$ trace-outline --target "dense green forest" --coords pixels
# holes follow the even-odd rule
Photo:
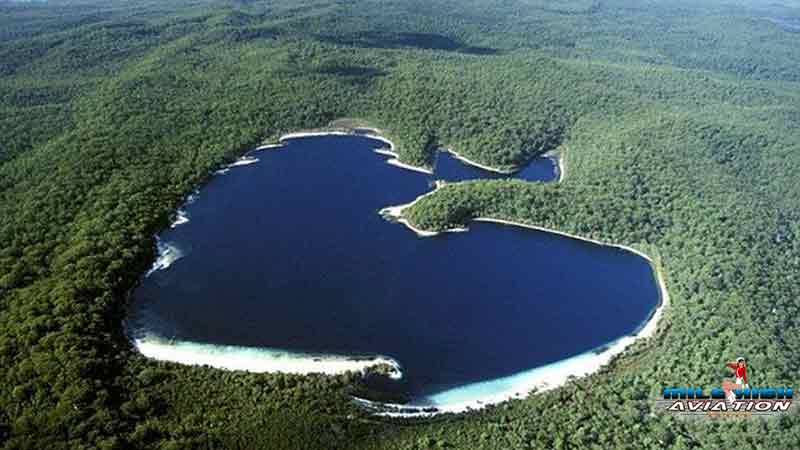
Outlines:
[[[797,449],[800,431],[796,414],[770,420],[686,421],[655,412],[653,399],[665,384],[717,384],[726,374],[723,363],[742,353],[750,358],[755,384],[793,384],[800,369],[800,285],[800,183],[800,3],[794,1],[474,0],[76,1],[0,2],[0,434],[6,449],[115,449],[262,448],[333,449],[724,448]],[[659,260],[673,301],[655,337],[638,343],[602,371],[558,389],[469,414],[424,420],[393,420],[373,416],[349,401],[359,378],[240,373],[151,361],[137,355],[123,333],[127,296],[154,258],[154,238],[186,194],[244,151],[283,132],[323,126],[342,117],[357,117],[386,131],[406,162],[429,166],[436,146],[451,146],[471,159],[501,168],[515,168],[541,152],[558,151],[568,164],[562,184],[486,181],[451,184],[423,200],[407,213],[421,228],[442,229],[481,216],[508,218],[645,249]]]

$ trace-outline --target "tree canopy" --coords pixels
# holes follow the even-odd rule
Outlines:
[[[53,0],[45,2],[0,2],[0,375],[0,442],[8,449],[351,448],[728,448],[733,444],[766,449],[795,448],[798,436],[796,415],[768,421],[690,422],[655,413],[653,399],[665,384],[716,383],[725,375],[723,363],[737,354],[748,354],[759,384],[791,384],[798,372],[800,244],[800,185],[794,181],[800,165],[800,36],[796,29],[800,5],[724,2],[448,0],[188,1]],[[187,194],[244,151],[285,132],[324,126],[341,117],[355,117],[385,131],[407,163],[429,165],[436,146],[449,146],[475,161],[501,168],[517,168],[541,153],[556,150],[567,163],[566,179],[558,184],[481,180],[449,185],[410,209],[409,218],[419,226],[439,230],[481,216],[507,218],[646,249],[662,267],[673,300],[657,335],[631,349],[601,371],[552,391],[461,416],[409,422],[376,418],[350,402],[349,394],[361,384],[357,376],[325,377],[231,372],[151,361],[137,354],[122,331],[128,294],[154,258],[154,237]]]

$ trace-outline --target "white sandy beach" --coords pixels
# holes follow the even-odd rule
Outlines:
[[[466,164],[474,166],[480,168],[484,170],[501,174],[513,174],[519,170],[506,170],[500,169],[482,164],[469,159],[460,154],[451,148],[447,147],[440,150],[451,154],[457,159]]]
[[[563,386],[572,377],[586,376],[599,370],[610,362],[613,357],[622,353],[633,343],[640,339],[654,336],[661,318],[670,301],[662,273],[650,256],[643,252],[629,246],[604,242],[549,228],[489,217],[480,217],[472,220],[482,222],[489,222],[543,231],[599,245],[617,248],[630,252],[647,260],[653,269],[660,293],[660,303],[649,318],[634,334],[622,337],[604,347],[601,351],[590,351],[544,366],[499,379],[475,383],[448,390],[427,398],[425,403],[417,405],[386,405],[390,409],[377,414],[393,417],[422,417],[448,412],[458,413],[480,408],[514,398],[525,398],[532,390],[543,391]],[[430,237],[444,232],[467,231],[462,228],[449,229],[442,232],[437,232],[420,229],[409,223],[402,215],[403,211],[424,197],[432,194],[442,187],[445,183],[437,183],[436,189],[420,196],[410,203],[383,209],[381,213],[391,216],[421,237]],[[392,412],[411,408],[420,408],[417,412]],[[421,410],[435,406],[436,412]]]
[[[216,170],[212,173],[215,176],[224,175],[230,172],[230,170],[238,167],[250,165],[259,162],[259,159],[255,157],[249,155],[250,151],[232,163],[228,164],[220,169]]]
[[[435,192],[446,184],[444,181],[436,180],[435,189],[419,196],[411,202],[406,204],[382,208],[378,213],[386,217],[390,217],[394,220],[404,225],[413,231],[419,236],[424,237],[436,236],[441,232],[423,230],[418,228],[412,224],[403,216],[403,211],[412,206],[426,196],[434,194]],[[451,232],[457,232],[468,231],[464,228],[453,228],[446,231]]]
[[[386,156],[395,157],[397,156],[397,154],[390,150],[386,149],[374,149],[373,151],[378,154]]]
[[[583,377],[598,371],[610,362],[612,358],[624,352],[628,347],[639,339],[649,337],[654,334],[665,307],[669,304],[669,299],[660,270],[655,270],[662,297],[661,302],[644,326],[635,334],[622,337],[601,349],[586,352],[557,362],[499,379],[476,383],[449,390],[429,397],[421,405],[389,405],[394,408],[425,407],[435,407],[438,411],[399,412],[387,411],[380,414],[392,417],[412,417],[429,416],[442,413],[458,413],[481,408],[515,398],[526,398],[531,391],[542,392],[564,386],[571,377]]]
[[[388,165],[389,164],[401,168],[415,171],[431,175],[434,173],[433,170],[424,167],[416,166],[404,163],[400,161],[398,154],[390,150],[382,149],[376,149],[374,152],[379,154],[392,157],[392,158],[386,161]]]
[[[487,171],[507,175],[513,174],[523,169],[508,170],[504,170],[494,167],[485,165],[469,159],[448,147],[440,149],[441,151],[449,153],[464,164],[470,165]],[[554,156],[551,155],[547,157],[555,159],[558,165],[559,175],[557,182],[563,182],[566,171],[566,165],[563,154],[564,153]]]
[[[609,363],[613,357],[621,354],[632,344],[640,339],[651,337],[655,334],[659,322],[670,300],[661,271],[653,264],[653,269],[660,291],[660,303],[649,318],[634,334],[622,337],[599,349],[592,350],[557,362],[515,374],[507,377],[475,383],[448,390],[429,397],[415,404],[406,405],[398,404],[379,404],[360,399],[356,399],[377,410],[376,414],[389,417],[427,417],[444,413],[458,413],[476,410],[514,398],[525,398],[533,391],[542,392],[560,387],[566,384],[571,377],[583,377],[596,372]],[[633,250],[638,255],[643,256],[653,263],[650,258],[640,252]],[[629,249],[622,246],[615,246],[619,248]]]
[[[558,182],[562,182],[565,178],[566,174],[566,146],[564,146],[560,151],[555,154],[557,155],[551,155],[551,157],[556,158],[558,166],[559,173]]]
[[[240,158],[234,162],[228,165],[227,168],[231,168],[248,165],[253,164],[259,162],[259,159],[254,157],[245,155]]]
[[[379,134],[379,130],[372,128],[361,127],[359,129],[370,130],[370,133],[357,133],[341,131],[324,131],[294,132],[283,135],[278,139],[282,143],[287,140],[310,137],[333,136],[357,136],[369,138],[383,142],[389,146],[389,149],[376,149],[375,152],[382,155],[392,157],[386,161],[389,164],[400,168],[419,172],[427,174],[433,174],[432,170],[428,168],[409,164],[400,161],[399,156],[395,151],[395,146],[393,142]],[[282,147],[283,144],[267,144],[255,148],[256,151],[273,148]]]
[[[188,214],[183,208],[179,208],[176,212],[173,220],[170,225],[170,228],[174,228],[173,229],[190,221]]]
[[[278,148],[282,148],[284,145],[280,143],[276,143],[278,144],[267,144],[261,145],[252,150],[255,151],[260,151],[270,149]]]
[[[623,245],[604,242],[590,238],[572,234],[565,232],[549,228],[533,225],[507,220],[488,217],[479,217],[472,220],[476,221],[489,222],[509,225],[537,230],[560,235],[570,238],[584,241],[603,246],[619,248],[635,254],[646,259],[647,260],[652,263],[653,262],[650,256],[641,251],[631,247]]]
[[[143,355],[155,359],[195,365],[203,365],[232,370],[245,370],[255,372],[276,372],[301,374],[312,373],[339,374],[349,371],[362,372],[373,367],[383,365],[393,367],[389,378],[400,379],[402,375],[399,364],[389,357],[378,357],[370,359],[352,358],[334,355],[314,356],[293,353],[270,349],[224,346],[186,342],[173,342],[160,339],[134,340],[134,345]],[[184,256],[183,251],[172,243],[163,241],[156,235],[157,257],[150,269],[145,273],[146,277],[157,271],[166,269]],[[362,136],[381,141],[393,149],[394,145],[390,140],[377,134],[358,134],[335,131],[329,132],[299,132],[286,134],[280,137],[280,144],[267,144],[257,147],[253,151],[282,148],[286,140],[308,137],[333,135],[344,136]],[[189,222],[189,216],[183,208],[194,201],[199,193],[196,189],[186,199],[183,205],[176,212],[170,227],[173,228]],[[260,160],[248,152],[234,162],[214,172],[215,176],[224,174],[233,168],[256,163]],[[381,149],[375,153],[393,157],[388,163],[405,169],[431,173],[427,169],[406,164],[399,161],[396,153],[391,150]]]
[[[176,261],[180,259],[184,256],[182,250],[172,243],[164,241],[157,236],[156,237],[156,241],[157,257],[150,269],[145,273],[144,278],[148,277],[153,273],[160,270],[163,270],[169,267]]]
[[[513,398],[523,398],[533,390],[543,391],[564,385],[570,378],[583,376],[596,372],[638,339],[654,336],[665,308],[669,305],[669,297],[661,271],[649,255],[632,247],[604,242],[545,227],[490,217],[481,217],[474,220],[543,231],[600,245],[618,248],[645,258],[652,265],[660,291],[661,301],[651,316],[634,334],[622,337],[599,350],[586,352],[557,362],[502,378],[466,385],[436,394],[411,405],[380,404],[388,409],[377,414],[401,417],[428,416],[448,412],[461,412],[477,409]],[[378,356],[367,359],[350,358],[338,355],[307,355],[271,349],[169,341],[161,339],[135,339],[133,345],[145,356],[155,359],[195,365],[206,365],[224,369],[257,372],[276,372],[300,374],[321,373],[334,375],[350,371],[362,372],[377,366],[391,367],[390,377],[397,379],[403,377],[399,363],[391,358]],[[254,151],[283,147],[286,140],[306,137],[356,135],[379,140],[387,144],[390,149],[376,149],[375,153],[391,157],[387,163],[406,169],[432,174],[429,169],[408,165],[399,161],[392,142],[373,131],[369,134],[356,134],[338,131],[289,133],[280,137],[280,144],[269,144],[256,147]],[[442,233],[420,229],[412,224],[403,215],[405,210],[446,185],[444,181],[436,181],[436,188],[419,196],[410,203],[383,208],[380,213],[401,223],[421,237],[435,236]],[[168,267],[183,256],[182,250],[167,242],[162,242],[157,236],[158,258],[145,276]],[[470,161],[452,150],[446,150],[463,162],[493,172],[508,173]],[[246,155],[222,170],[258,162],[257,158]],[[182,208],[177,210],[172,227],[188,222],[190,218]],[[563,153],[558,155],[559,175],[558,182],[562,182],[567,171]],[[198,196],[196,191],[187,197],[185,204],[191,203]],[[465,232],[468,228],[453,228],[442,232]],[[421,409],[435,407],[436,412]],[[379,404],[357,399],[374,406]],[[416,412],[406,412],[417,407]]]
[[[332,136],[347,136],[355,134],[342,131],[301,131],[297,132],[288,133],[283,135],[278,140],[282,142],[286,140],[309,137]]]
[[[134,346],[143,355],[150,358],[190,365],[206,365],[217,368],[231,370],[239,370],[258,373],[273,372],[296,374],[304,374],[319,373],[332,375],[343,374],[351,371],[362,372],[377,366],[391,367],[390,377],[394,379],[402,379],[402,374],[399,364],[393,359],[381,356],[359,359],[335,355],[310,355],[265,348],[207,344],[185,341],[174,341],[157,338],[134,339]]]
[[[660,289],[661,301],[646,323],[634,334],[622,337],[604,347],[599,351],[594,350],[547,365],[504,378],[461,387],[438,394],[431,397],[431,404],[445,412],[460,412],[502,402],[511,398],[524,398],[534,389],[541,392],[565,385],[570,377],[582,377],[598,371],[610,362],[613,357],[621,354],[637,340],[650,337],[654,335],[665,308],[669,305],[669,296],[660,270],[653,266],[655,276]],[[480,396],[480,391],[491,391],[490,395]]]

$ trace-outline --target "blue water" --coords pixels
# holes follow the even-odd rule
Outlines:
[[[463,163],[449,153],[445,152],[438,152],[436,160],[434,178],[450,181],[460,181],[478,179],[506,179],[511,178],[520,179],[528,181],[555,181],[558,177],[558,163],[554,158],[548,157],[540,157],[533,160],[526,166],[520,170],[512,174],[505,174],[489,171]]]
[[[387,158],[372,152],[383,144],[364,136],[306,138],[287,141],[285,148],[254,153],[260,162],[232,169],[228,174],[214,177],[186,209],[191,222],[162,233],[160,240],[181,251],[183,258],[145,278],[135,292],[129,326],[133,334],[204,343],[277,348],[300,352],[390,356],[400,362],[405,378],[393,385],[415,400],[470,383],[498,378],[554,362],[592,349],[635,331],[651,314],[660,297],[649,263],[631,253],[538,231],[488,223],[471,223],[470,231],[420,239],[405,226],[387,221],[378,212],[381,208],[407,203],[431,189],[432,180],[496,176],[462,164],[448,155],[441,154],[433,177],[385,164]],[[543,158],[516,175],[546,182],[555,178],[557,169],[551,159]]]

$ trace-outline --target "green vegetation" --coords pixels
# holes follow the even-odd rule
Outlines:
[[[0,416],[0,441],[6,449],[117,448],[376,448],[728,448],[735,446],[780,450],[797,447],[797,415],[769,421],[688,422],[653,413],[653,398],[665,384],[717,384],[726,373],[722,363],[737,354],[748,354],[757,384],[792,384],[800,367],[798,309],[800,265],[800,185],[794,181],[800,165],[800,35],[790,27],[800,16],[800,4],[681,2],[499,0],[377,1],[61,1],[41,3],[0,2]],[[476,161],[504,168],[517,167],[538,153],[560,148],[568,157],[568,177],[559,186],[502,181],[453,184],[420,202],[409,213],[413,223],[437,230],[479,215],[510,218],[613,242],[638,245],[659,254],[673,302],[657,337],[639,344],[603,371],[560,389],[464,416],[405,423],[370,416],[347,400],[359,381],[351,377],[306,377],[228,372],[148,361],[135,353],[121,331],[127,294],[154,257],[153,238],[185,194],[250,146],[289,131],[323,126],[341,117],[356,117],[386,131],[408,163],[430,164],[433,146],[448,145]]]

